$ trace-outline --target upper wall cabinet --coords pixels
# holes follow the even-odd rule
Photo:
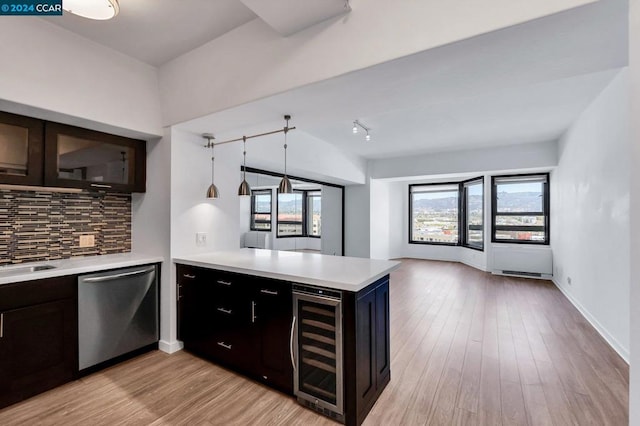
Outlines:
[[[42,185],[43,179],[42,173],[43,155],[43,121],[27,117],[12,114],[0,111],[0,183],[20,185]]]
[[[45,132],[45,146],[44,181],[46,186],[68,187],[126,192],[144,192],[146,175],[146,149],[145,142],[66,125],[55,123],[46,123]]]

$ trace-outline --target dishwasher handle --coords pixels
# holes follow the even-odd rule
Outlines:
[[[96,277],[84,278],[83,281],[90,283],[110,281],[126,277],[145,274],[155,271],[155,266],[152,266],[145,269],[134,271],[116,274],[104,276]]]

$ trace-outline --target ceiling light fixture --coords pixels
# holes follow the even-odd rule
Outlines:
[[[279,193],[283,193],[288,194],[293,193],[293,189],[290,181],[287,176],[287,134],[289,130],[289,125],[290,115],[285,115],[284,118],[286,120],[286,124],[283,129],[284,133],[284,175],[279,185],[278,189]]]
[[[214,155],[214,151],[215,143],[211,141],[216,138],[212,135],[214,134],[206,133],[201,136],[207,140],[207,145],[204,146],[207,148],[211,148],[211,171],[212,175],[211,184],[208,189],[206,197],[210,199],[214,199],[219,198],[219,192],[217,188],[214,183],[214,162],[215,158]]]
[[[371,140],[371,136],[370,134],[371,128],[364,125],[358,120],[354,120],[352,130],[353,134],[357,134],[358,132],[358,127],[362,128],[366,132],[365,137],[366,142]]]
[[[119,12],[119,5],[118,0],[64,0],[63,5],[64,10],[73,14],[90,19],[97,20],[108,20],[114,18]]]
[[[246,180],[246,136],[243,136],[243,180],[238,190],[238,196],[251,196],[251,190],[250,186]]]

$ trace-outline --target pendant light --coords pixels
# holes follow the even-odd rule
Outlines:
[[[212,134],[203,134],[202,137],[208,140],[206,147],[211,148],[211,169],[212,175],[211,184],[207,191],[207,198],[212,199],[219,198],[219,192],[217,188],[214,183],[214,163],[215,159],[214,154],[214,149],[215,145],[212,141],[212,139],[215,139]]]
[[[287,135],[289,128],[289,121],[291,117],[289,115],[285,115],[284,117],[286,121],[286,125],[284,129],[285,140],[284,147],[284,175],[279,185],[278,189],[279,193],[289,194],[294,192],[290,181],[287,176]]]
[[[251,196],[251,190],[250,186],[246,180],[246,136],[243,136],[243,180],[239,187],[238,192],[238,196]]]
[[[108,20],[115,17],[119,12],[119,5],[118,0],[64,0],[63,5],[64,10],[73,14],[90,19],[97,20]]]

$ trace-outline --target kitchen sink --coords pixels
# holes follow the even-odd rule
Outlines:
[[[0,276],[5,275],[17,275],[47,270],[54,269],[57,267],[52,265],[46,264],[40,264],[42,265],[24,266],[15,266],[17,267],[12,266],[0,268]]]

